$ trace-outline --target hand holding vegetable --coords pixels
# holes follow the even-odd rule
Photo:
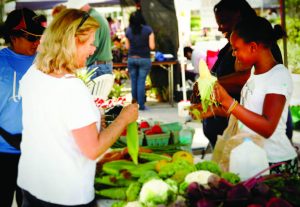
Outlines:
[[[194,120],[199,120],[204,119],[215,116],[226,116],[226,112],[222,107],[214,105],[208,108],[206,112],[204,112],[201,104],[194,104],[189,107],[189,113]]]
[[[193,93],[191,95],[190,100],[192,104],[200,103],[201,102],[200,99],[200,94],[198,89],[198,85],[197,81],[196,81],[193,86]]]
[[[201,120],[203,118],[202,115],[202,110],[203,112],[202,105],[200,104],[194,104],[188,107],[189,113],[190,116],[191,114],[192,119],[197,120]]]
[[[137,120],[138,116],[138,104],[136,103],[132,103],[134,104],[130,104],[124,107],[123,108],[120,114],[119,113],[119,117],[123,120],[128,124],[133,122]]]
[[[230,107],[234,101],[234,100],[220,84],[217,81],[214,86],[214,92],[215,99],[222,107],[225,111],[228,111]]]

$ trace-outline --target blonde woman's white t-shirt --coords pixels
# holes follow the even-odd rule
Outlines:
[[[267,72],[259,75],[252,74],[244,86],[241,93],[241,104],[246,108],[258,114],[262,114],[265,96],[268,94],[280,94],[286,96],[286,103],[278,124],[273,134],[267,139],[265,139],[264,146],[269,162],[277,162],[289,160],[294,158],[297,156],[295,150],[291,144],[286,134],[286,125],[289,105],[293,89],[293,85],[291,76],[287,68],[285,68],[283,64],[278,64],[271,69]],[[254,133],[255,132],[239,121],[239,128],[243,131]]]
[[[20,158],[18,176],[17,182],[20,187],[26,190],[39,199],[47,202],[64,205],[76,205],[90,203],[94,198],[94,181],[96,162],[85,157],[81,152],[72,135],[71,130],[80,128],[96,122],[99,130],[100,122],[100,114],[92,98],[88,89],[80,79],[73,77],[56,78],[45,74],[40,71],[33,65],[24,76],[20,83],[20,91],[23,103],[23,136],[21,146],[22,153]]]

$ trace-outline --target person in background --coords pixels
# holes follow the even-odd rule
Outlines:
[[[125,57],[127,52],[124,50],[126,50],[125,46],[122,42],[122,41],[119,37],[115,36],[112,41],[113,41],[112,53],[113,55],[113,62],[119,63],[121,62],[125,62],[126,61],[122,61],[127,57]]]
[[[113,39],[117,32],[117,29],[115,21],[112,17],[111,18],[110,16],[106,18],[108,22],[110,30],[110,35],[111,39]]]
[[[271,47],[275,44],[278,39],[282,38],[285,34],[280,25],[277,25],[273,28],[270,22],[264,18],[260,17],[256,17],[244,20],[237,24],[231,35],[230,40],[233,50],[233,54],[238,62],[246,68],[254,67],[254,69],[242,90],[240,104],[236,101],[234,97],[230,96],[220,84],[216,84],[214,91],[217,101],[220,105],[215,112],[226,117],[231,114],[235,116],[239,121],[239,129],[246,132],[255,133],[265,138],[264,146],[270,166],[277,163],[283,162],[285,163],[271,169],[269,173],[286,173],[298,175],[298,166],[297,155],[295,150],[287,136],[285,131],[287,119],[289,104],[293,90],[292,79],[289,71],[284,65],[279,63],[272,54]]]
[[[47,17],[44,15],[39,15],[34,17],[33,16],[33,21],[37,21],[38,22],[45,28],[47,27]]]
[[[243,86],[249,77],[251,69],[246,70],[245,66],[240,64],[232,54],[233,51],[229,41],[219,52],[217,60],[210,71],[218,78],[221,85],[226,88],[230,95],[234,97],[236,100],[240,100],[240,93]],[[257,16],[255,12],[246,0],[222,0],[214,6],[214,11],[219,31],[223,33],[225,37],[229,40],[232,31],[234,27],[239,21]],[[213,148],[217,140],[217,136],[222,134],[228,124],[228,119],[225,117],[214,116],[203,120],[203,131],[205,135],[209,140]],[[271,49],[274,57],[279,63],[283,62],[280,50],[277,44],[274,44]],[[197,84],[195,84],[193,97],[191,97],[191,103],[198,103],[201,99],[195,95],[199,94]],[[290,113],[289,114],[287,124],[287,134],[291,139],[292,135],[292,125]]]
[[[118,117],[106,128],[100,128],[103,124],[100,111],[97,107],[89,90],[82,80],[75,77],[76,70],[82,68],[86,63],[88,56],[92,55],[96,48],[93,43],[95,39],[96,31],[99,27],[99,23],[86,12],[75,9],[66,9],[57,15],[44,32],[44,38],[40,45],[38,54],[34,63],[20,81],[20,91],[23,103],[23,136],[21,144],[22,153],[19,164],[19,172],[17,182],[23,193],[23,207],[46,207],[69,206],[92,207],[96,206],[94,187],[94,182],[97,158],[113,145],[127,125],[138,118],[138,104],[131,104],[123,108]]]
[[[22,134],[22,105],[21,98],[19,95],[19,81],[31,65],[35,57],[38,46],[44,29],[39,22],[36,14],[31,10],[25,8],[21,9],[15,10],[8,14],[7,18],[1,27],[0,31],[6,42],[9,47],[0,50],[0,164],[1,168],[0,173],[0,207],[11,207],[15,191],[16,193],[16,199],[18,206],[21,206],[22,198],[20,189],[18,188],[16,184],[18,169],[18,165],[20,154],[20,145]]]
[[[193,69],[189,70],[186,70],[186,78],[192,80],[194,83],[199,76],[199,63],[200,59],[206,60],[206,56],[202,51],[195,49],[190,48],[192,47],[187,46],[185,47],[184,48],[184,57],[186,57],[188,61],[192,64]]]
[[[230,35],[235,24],[242,19],[250,18],[257,15],[251,7],[245,0],[233,0],[233,4],[231,0],[222,0],[214,6],[214,12],[219,31],[229,40]],[[235,86],[227,88],[229,93],[237,100],[239,100],[240,92],[243,85],[249,76],[250,72],[250,68],[241,71],[238,64],[236,64],[235,57],[232,56],[232,49],[229,42],[219,51],[218,58],[211,70],[212,74],[213,74],[219,79],[221,84],[223,83],[220,79],[228,75],[234,74],[232,82],[234,82]],[[217,139],[217,136],[222,134],[228,124],[228,119],[225,117],[214,116],[203,120],[203,131],[205,135],[209,140],[212,147],[214,147]]]
[[[92,70],[96,68],[95,74],[90,78],[93,79],[104,74],[112,74],[113,65],[112,58],[113,60],[112,51],[112,47],[110,33],[110,28],[108,22],[105,17],[104,17],[97,11],[89,5],[87,0],[68,0],[67,4],[67,8],[73,8],[88,12],[91,16],[95,18],[101,26],[97,31],[94,44],[96,46],[96,50],[93,55],[88,58],[86,66],[88,66],[88,70]]]
[[[140,110],[145,110],[145,82],[146,78],[150,71],[151,67],[150,50],[155,50],[155,39],[153,31],[151,27],[142,23],[144,23],[144,19],[140,11],[132,12],[129,19],[129,26],[126,31],[125,45],[128,50],[128,68],[130,76],[131,82],[131,89],[132,97],[133,101],[137,101]]]

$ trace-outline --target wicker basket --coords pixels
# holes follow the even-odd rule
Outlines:
[[[170,137],[170,133],[162,133],[162,134],[146,135],[145,135],[148,147],[149,146],[167,146],[169,142]]]

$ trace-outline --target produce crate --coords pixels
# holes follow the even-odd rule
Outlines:
[[[182,124],[178,122],[170,122],[172,123],[168,123],[160,124],[161,127],[164,132],[171,131],[180,131],[182,128]]]
[[[163,132],[167,132],[171,133],[172,142],[171,140],[171,142],[175,144],[179,143],[179,133],[182,128],[182,124],[178,122],[170,122],[172,123],[168,123],[160,124],[160,125],[163,131]]]
[[[140,131],[138,135],[139,137],[139,145],[142,146],[144,137],[144,134],[141,132]],[[119,139],[123,142],[127,144],[126,136],[120,136],[120,138]]]
[[[144,132],[148,130],[152,128],[150,127],[148,128],[141,128],[138,130],[142,130],[140,131]]]
[[[171,131],[171,135],[173,139],[173,143],[176,144],[180,143],[179,142],[179,135],[180,131]]]
[[[145,135],[148,147],[149,146],[167,146],[169,142],[170,137],[170,133],[164,133],[160,134],[146,135]]]

